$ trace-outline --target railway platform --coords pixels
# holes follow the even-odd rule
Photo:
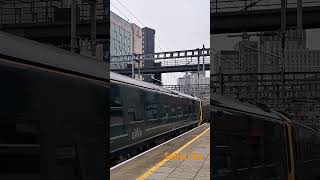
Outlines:
[[[192,179],[197,180],[210,180],[210,133],[209,124],[204,124],[166,142],[132,158],[115,166],[110,169],[110,176],[112,180],[128,180],[132,179],[145,180],[188,180]]]

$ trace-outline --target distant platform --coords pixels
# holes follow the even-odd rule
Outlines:
[[[152,180],[184,180],[188,179],[203,180],[210,180],[210,124],[206,123],[177,137],[151,149],[141,154],[115,166],[110,169],[110,176],[112,180],[125,180],[136,179],[143,180],[141,179]]]

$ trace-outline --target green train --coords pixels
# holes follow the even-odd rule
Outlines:
[[[140,81],[118,74],[111,72],[110,76],[111,86],[111,96],[110,113],[111,117],[110,122],[110,146],[111,162],[119,162],[134,156],[143,151],[177,135],[201,124],[202,122],[202,104],[199,98],[174,91],[146,82]]]

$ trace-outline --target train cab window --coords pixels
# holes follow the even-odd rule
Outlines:
[[[112,96],[111,103],[111,107],[122,107],[122,104],[120,96],[120,89],[119,85],[115,84],[112,84],[111,87],[111,98]]]

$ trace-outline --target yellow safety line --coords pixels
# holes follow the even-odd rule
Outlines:
[[[161,161],[151,168],[146,172],[135,180],[143,180],[147,178],[149,176],[164,164],[171,159],[170,158],[170,157],[174,157],[176,155],[192,143],[197,139],[207,132],[210,128],[207,129],[203,132],[191,140],[174,152]]]

